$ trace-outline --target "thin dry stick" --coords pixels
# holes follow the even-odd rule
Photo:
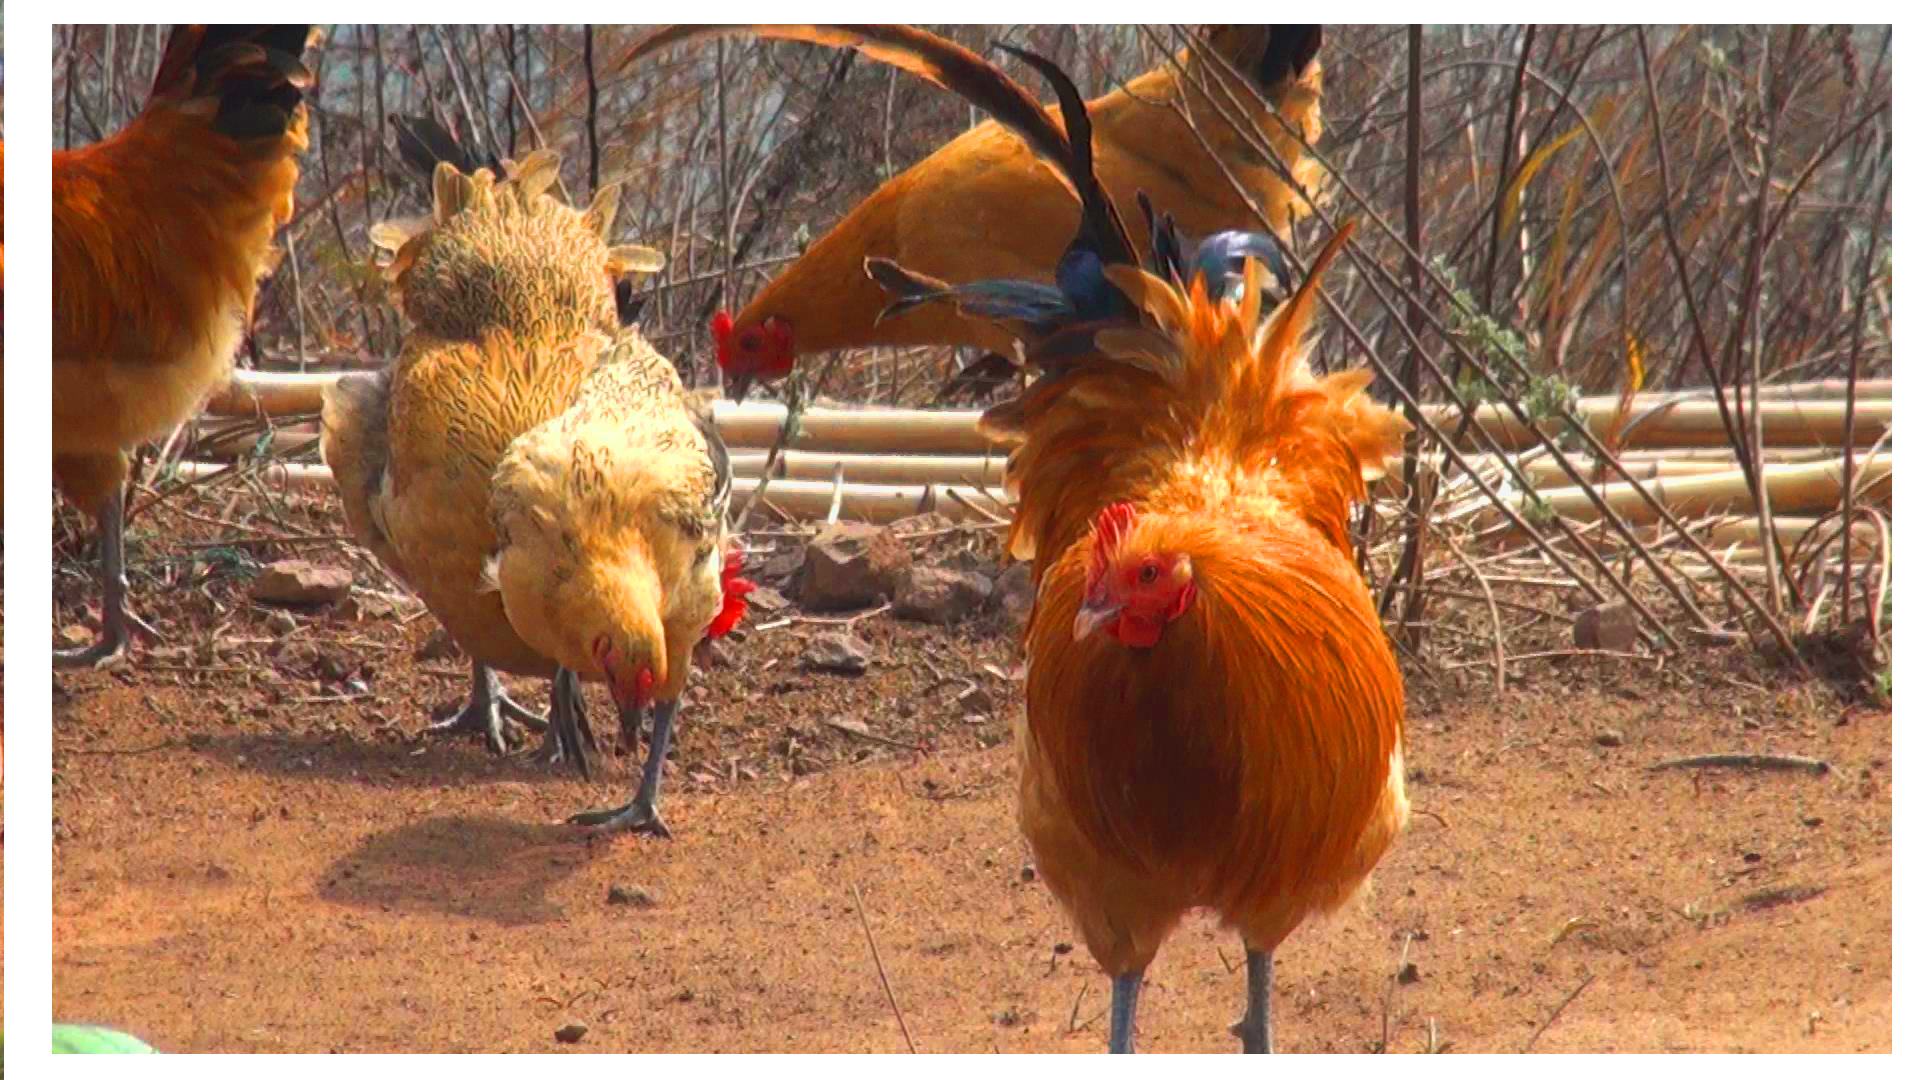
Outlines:
[[[917,1048],[894,994],[886,969],[878,951],[864,908],[860,892],[856,884],[850,887],[863,930],[886,997],[909,1049],[910,1053],[917,1054]]]
[[[1559,1004],[1545,1021],[1536,1030],[1523,1049],[1523,1053],[1530,1052],[1543,1034],[1560,1016],[1571,1003],[1597,978],[1597,975],[1590,975],[1584,980]]]
[[[1438,534],[1451,552],[1478,582],[1484,594],[1492,620],[1494,648],[1495,680],[1496,696],[1504,694],[1506,682],[1505,648],[1499,606],[1495,599],[1490,585],[1477,564],[1468,557],[1443,529]]]
[[[1880,235],[1880,222],[1884,220],[1890,196],[1891,176],[1883,183],[1863,263],[1860,285],[1855,300],[1855,314],[1851,331],[1851,354],[1848,372],[1845,420],[1845,443],[1850,449],[1854,440],[1856,395],[1860,364],[1860,347],[1868,295],[1873,277],[1873,267]],[[1843,461],[1842,535],[1846,537],[1842,547],[1841,622],[1843,627],[1851,623],[1852,567],[1851,537],[1855,511],[1854,500],[1854,457],[1850,452]]]
[[[1736,767],[1783,771],[1802,770],[1824,775],[1832,769],[1827,761],[1792,755],[1749,754],[1745,753],[1716,753],[1671,759],[1648,766],[1649,772],[1680,768],[1715,767]]]

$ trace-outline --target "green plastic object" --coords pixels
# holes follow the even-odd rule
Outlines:
[[[154,1049],[133,1036],[101,1026],[57,1023],[53,1025],[52,1054],[156,1054]]]

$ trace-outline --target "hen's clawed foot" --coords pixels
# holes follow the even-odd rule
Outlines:
[[[538,731],[548,727],[547,720],[512,701],[502,689],[498,676],[492,669],[476,661],[473,665],[473,688],[467,705],[449,719],[428,725],[427,734],[437,736],[477,733],[483,734],[489,747],[494,753],[503,755],[524,742],[523,726]]]
[[[671,831],[661,818],[650,800],[643,804],[637,799],[616,809],[584,812],[571,816],[568,820],[570,824],[582,826],[604,833],[629,832],[650,834],[663,839],[672,839]]]
[[[161,634],[132,611],[127,602],[128,583],[125,570],[123,501],[121,493],[116,491],[99,511],[101,576],[103,585],[102,630],[100,637],[93,645],[73,650],[54,650],[51,659],[54,668],[91,667],[102,671],[124,665],[131,657],[133,637],[137,633],[151,643],[165,641]]]
[[[610,810],[590,811],[569,817],[569,823],[608,833],[620,831],[646,833],[665,839],[671,839],[671,832],[657,813],[656,797],[662,778],[672,735],[672,728],[680,703],[677,699],[658,702],[653,706],[648,758],[644,766],[642,779],[634,798],[624,806]],[[638,717],[635,712],[623,711],[622,724],[638,728]]]
[[[107,670],[123,666],[128,662],[131,654],[131,636],[123,626],[117,633],[105,629],[93,645],[73,650],[54,650],[52,654],[52,667],[57,668],[93,668],[97,670]]]

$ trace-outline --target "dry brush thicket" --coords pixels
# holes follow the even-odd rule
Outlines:
[[[1802,663],[1839,654],[1853,675],[1882,669],[1891,630],[1891,35],[1888,27],[1334,27],[1327,29],[1323,214],[1288,231],[1295,254],[1309,258],[1340,219],[1363,223],[1332,279],[1318,356],[1327,366],[1372,365],[1383,396],[1424,406],[1407,454],[1364,516],[1365,558],[1396,641],[1414,665],[1482,669],[1500,684],[1525,661],[1561,654],[1578,613],[1601,604],[1627,604],[1640,652],[1748,640]],[[251,377],[162,449],[145,501],[190,484],[242,484],[264,495],[314,480],[313,373],[380,362],[402,331],[369,258],[368,226],[424,207],[423,189],[393,152],[386,114],[433,114],[482,152],[508,158],[546,144],[563,152],[565,189],[577,197],[609,179],[626,183],[620,231],[669,253],[668,268],[645,285],[644,329],[699,382],[713,380],[705,323],[716,306],[736,306],[874,187],[974,122],[965,103],[844,52],[743,40],[704,45],[621,71],[616,62],[648,27],[331,27],[315,55],[313,142],[282,261],[263,290],[242,366],[300,375]],[[928,509],[988,522],[1006,515],[997,462],[961,416],[924,411],[960,364],[950,350],[879,350],[807,361],[787,400],[722,411],[746,502],[775,517],[898,516]],[[55,141],[74,146],[111,131],[136,111],[158,56],[164,27],[55,28]],[[936,27],[977,50],[1006,39],[1052,56],[1097,93],[1192,43],[1184,27]]]

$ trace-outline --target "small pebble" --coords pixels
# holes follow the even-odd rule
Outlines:
[[[644,908],[653,908],[659,903],[645,887],[637,884],[615,884],[610,887],[607,899],[608,904],[634,906]]]
[[[1035,880],[1037,874],[1034,866],[1030,863],[1023,865],[1019,872],[1019,880],[1023,883],[1029,883]]]
[[[275,610],[269,616],[267,621],[270,630],[277,635],[286,635],[298,629],[299,624],[297,619],[289,612],[285,610]]]
[[[588,1027],[584,1024],[576,1022],[567,1024],[556,1030],[554,1034],[557,1041],[566,1044],[572,1044],[579,1043],[588,1032]]]
[[[1621,747],[1624,743],[1624,734],[1616,729],[1605,729],[1595,735],[1595,742],[1602,747]]]

